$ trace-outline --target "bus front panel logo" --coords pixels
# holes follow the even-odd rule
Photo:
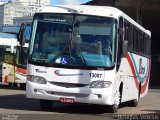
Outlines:
[[[69,74],[62,72],[64,71],[58,70],[56,70],[54,71],[55,75],[60,76],[74,76],[83,75],[83,73],[73,73]]]
[[[140,57],[139,64],[139,74],[143,74],[144,76],[145,72],[145,67],[142,62],[142,59]]]

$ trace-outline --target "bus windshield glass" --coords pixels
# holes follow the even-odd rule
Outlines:
[[[115,45],[116,21],[115,19],[107,17],[94,16],[84,15],[75,15],[55,14],[36,14],[33,22],[32,39],[31,37],[29,57],[32,62],[42,63],[50,66],[55,65],[73,66],[90,67],[109,67],[113,66],[114,62]]]

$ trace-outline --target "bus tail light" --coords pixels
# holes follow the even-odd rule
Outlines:
[[[40,84],[47,84],[47,80],[45,78],[38,76],[27,75],[27,79],[28,81]]]
[[[112,83],[113,82],[107,81],[94,81],[90,83],[90,88],[108,88]]]

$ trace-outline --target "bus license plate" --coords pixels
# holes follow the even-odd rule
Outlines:
[[[70,98],[60,98],[60,102],[67,103],[74,103],[74,99]]]

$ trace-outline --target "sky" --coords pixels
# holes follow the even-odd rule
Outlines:
[[[85,3],[89,1],[92,1],[90,0],[51,0],[51,5],[65,4],[80,4]],[[1,1],[10,1],[8,0],[0,0]]]
[[[85,3],[89,1],[92,1],[90,0],[51,0],[51,4],[53,5],[64,4],[80,4]]]

